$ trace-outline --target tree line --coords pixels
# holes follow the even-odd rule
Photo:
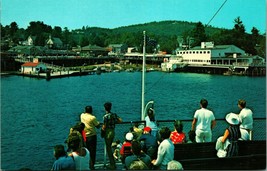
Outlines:
[[[5,40],[9,40],[13,42],[13,45],[17,45],[26,40],[30,36],[35,36],[34,45],[39,46],[45,46],[47,40],[49,36],[60,38],[63,43],[63,49],[71,49],[72,47],[92,45],[97,45],[102,47],[106,47],[110,44],[126,44],[130,47],[137,47],[138,51],[142,53],[143,39],[143,30],[147,31],[148,41],[153,42],[148,44],[146,49],[149,54],[160,50],[172,54],[182,44],[191,45],[189,47],[200,46],[201,42],[213,41],[215,45],[236,45],[250,54],[265,57],[266,51],[266,43],[265,45],[266,38],[265,34],[260,34],[259,30],[255,27],[252,28],[251,33],[247,33],[244,25],[239,16],[234,21],[233,29],[222,29],[203,25],[201,22],[193,23],[181,21],[170,21],[154,22],[111,29],[84,26],[80,29],[69,30],[67,27],[62,28],[58,26],[52,27],[40,21],[32,21],[26,29],[20,28],[15,21],[9,25],[3,26],[1,25],[2,42]],[[2,51],[9,50],[10,45],[1,42],[1,47]]]

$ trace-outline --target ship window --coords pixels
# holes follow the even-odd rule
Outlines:
[[[198,51],[195,52],[198,54]]]
[[[202,51],[200,51],[200,54],[202,54]]]
[[[210,52],[211,51],[207,51],[208,55]]]
[[[189,53],[191,54],[193,52],[190,51]]]
[[[195,54],[195,51],[193,51],[193,54]]]
[[[206,54],[206,51],[203,51],[204,54]]]
[[[185,53],[188,54],[188,51]]]

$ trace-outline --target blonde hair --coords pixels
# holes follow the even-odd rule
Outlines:
[[[183,170],[182,164],[179,162],[175,160],[173,160],[169,162],[168,161],[167,170]]]

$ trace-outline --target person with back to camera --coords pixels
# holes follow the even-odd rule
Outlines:
[[[207,109],[208,103],[209,102],[205,99],[201,99],[200,104],[201,109],[196,110],[192,123],[192,127],[191,130],[194,131],[195,129],[196,137],[196,141],[197,143],[204,142],[211,142],[212,140],[212,130],[215,126],[216,124],[215,117],[212,111]]]
[[[178,120],[179,121],[175,121],[174,123],[175,131],[172,132],[170,137],[171,141],[175,144],[186,143],[186,135],[183,131],[183,126],[182,122]]]
[[[222,138],[221,137],[221,142],[224,143],[225,143],[227,139],[228,139],[230,143],[227,147],[227,153],[226,157],[238,156],[238,140],[241,136],[241,134],[239,126],[239,119],[238,115],[237,115],[233,113],[230,113],[226,115],[226,120],[229,124],[230,126],[226,129],[224,134]]]
[[[86,139],[86,147],[90,152],[90,169],[93,170],[94,170],[95,161],[96,157],[97,139],[97,133],[95,128],[100,128],[100,124],[96,117],[93,115],[93,111],[92,106],[86,106],[85,108],[85,112],[80,115],[80,119],[82,123],[84,123],[85,126],[84,131],[85,129]]]
[[[149,155],[152,160],[157,158],[158,142],[156,137],[152,135],[151,134],[151,128],[149,127],[145,127],[143,133],[139,139],[138,139],[141,143],[141,147],[144,152],[148,155]]]
[[[51,171],[62,170],[75,170],[75,162],[73,158],[67,155],[66,151],[65,150],[63,145],[56,145],[54,148],[54,155],[56,159],[56,160],[53,165]]]
[[[139,160],[143,162],[147,167],[147,169],[150,169],[151,167],[151,158],[141,150],[141,145],[139,141],[135,140],[133,140],[131,144],[131,147],[133,155],[127,156],[125,159],[125,163],[126,169],[129,169],[132,162],[135,161]]]
[[[111,112],[112,103],[108,102],[107,101],[104,105],[105,111],[106,112],[104,116],[103,117],[103,124],[101,130],[103,133],[103,137],[105,141],[106,148],[110,163],[109,169],[116,169],[115,160],[113,156],[112,147],[112,143],[114,139],[115,135],[115,124],[117,123],[121,123],[122,121],[122,119],[116,114]]]
[[[242,131],[244,136],[247,133],[244,131],[247,131],[249,135],[249,140],[252,140],[252,136],[253,122],[253,113],[250,109],[246,107],[246,101],[242,99],[238,100],[238,106],[241,110],[239,114],[238,115],[241,123],[240,125],[241,133]],[[244,138],[245,140],[247,139],[245,138]]]
[[[158,137],[158,130],[157,123],[156,123],[154,110],[153,108],[149,108],[147,114],[146,118],[145,116],[146,126],[151,128],[152,130],[151,135],[156,136],[154,137]]]
[[[90,165],[89,167],[90,159],[90,153],[88,149],[84,147],[82,147],[82,140],[80,134],[79,136],[79,132],[71,132],[73,133],[69,134],[67,142],[68,146],[71,150],[72,152],[68,155],[73,157],[75,162],[76,170],[90,170]]]
[[[76,131],[79,132],[82,137],[83,142],[82,140],[82,146],[84,146],[85,148],[86,144],[86,135],[84,130],[85,126],[85,124],[81,122],[77,122],[74,126],[70,128],[70,133],[68,134],[72,134],[71,133]]]
[[[174,159],[174,145],[170,139],[169,137],[170,137],[171,132],[169,128],[168,127],[164,127],[160,129],[159,133],[162,140],[158,148],[157,159],[153,160],[152,159],[152,164],[155,166],[160,168],[160,170],[165,170],[167,169],[167,165],[170,161]]]

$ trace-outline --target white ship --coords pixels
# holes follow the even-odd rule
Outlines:
[[[183,59],[182,56],[172,56],[168,59],[169,58],[165,58],[163,63],[161,63],[161,67],[162,71],[167,72],[174,72],[176,69],[185,67],[187,65],[184,61],[183,63]]]

